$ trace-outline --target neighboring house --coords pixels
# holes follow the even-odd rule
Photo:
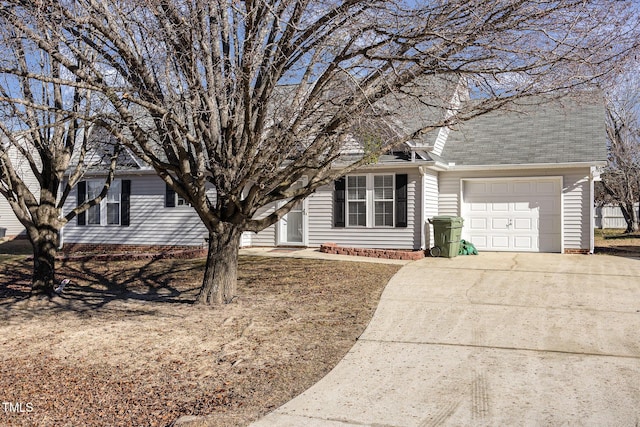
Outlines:
[[[276,224],[256,234],[244,233],[242,246],[297,246],[318,247],[326,241],[349,247],[416,250],[432,247],[433,239],[428,219],[437,215],[451,215],[464,217],[463,239],[471,241],[481,251],[508,251],[586,253],[593,252],[594,182],[597,167],[604,165],[607,157],[603,105],[588,105],[563,100],[563,105],[556,103],[522,105],[523,112],[496,112],[487,114],[455,127],[428,134],[422,142],[407,144],[405,151],[381,156],[376,163],[352,173],[330,185],[320,188]],[[65,245],[130,246],[203,246],[207,232],[194,211],[159,179],[150,168],[138,164],[118,171],[116,183],[103,202],[64,228]],[[97,184],[89,178],[69,200],[74,202],[90,195]]]

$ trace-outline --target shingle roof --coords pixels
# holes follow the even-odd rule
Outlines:
[[[603,161],[607,159],[604,104],[600,102],[589,104],[568,100],[541,103],[531,102],[521,106],[522,112],[494,112],[478,117],[458,126],[450,132],[442,156],[446,162],[452,162],[458,165],[469,165],[544,164]]]

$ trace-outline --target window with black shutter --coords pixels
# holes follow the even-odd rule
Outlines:
[[[407,196],[408,174],[397,174],[395,181],[395,227],[407,227],[408,221],[408,198]]]
[[[165,207],[175,207],[176,205],[176,194],[174,190],[167,184],[165,182]]]
[[[82,181],[77,184],[77,206],[79,206],[86,201],[86,181]],[[77,215],[77,226],[86,226],[86,212],[82,212]]]
[[[121,193],[121,219],[120,226],[130,226],[130,207],[131,185],[131,180],[122,180]]]
[[[334,186],[333,221],[334,227],[345,227],[345,211],[346,207],[345,204],[345,178],[343,177],[338,179],[334,182]]]
[[[408,174],[361,174],[359,175],[350,175],[334,182],[333,210],[333,221],[334,227],[400,227],[408,227]]]

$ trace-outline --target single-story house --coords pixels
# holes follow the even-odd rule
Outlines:
[[[524,105],[519,112],[492,112],[451,128],[442,128],[419,143],[408,143],[406,149],[381,156],[377,162],[319,189],[278,223],[258,233],[244,233],[242,246],[293,246],[318,247],[327,241],[346,247],[414,250],[427,249],[433,245],[432,229],[427,219],[439,215],[461,216],[464,220],[462,238],[471,242],[481,251],[507,251],[589,253],[593,251],[594,183],[598,176],[597,170],[606,163],[607,154],[603,104],[588,104],[566,101]],[[128,167],[120,169],[107,199],[63,228],[63,242],[68,246],[190,247],[203,245],[207,234],[196,213],[147,167],[131,162]],[[102,184],[88,176],[68,203],[93,193]]]

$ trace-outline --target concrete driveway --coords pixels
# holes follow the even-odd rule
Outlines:
[[[380,426],[555,425],[635,426],[640,424],[640,260],[621,257],[547,254],[483,253],[453,259],[429,258],[406,265],[389,281],[370,325],[343,360],[324,378],[304,393],[254,424],[258,427],[273,426]]]

